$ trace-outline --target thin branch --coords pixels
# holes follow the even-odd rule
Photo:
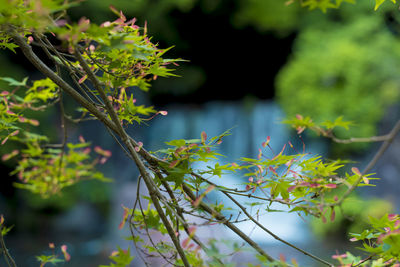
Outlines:
[[[108,127],[114,131],[118,133],[119,132],[116,125],[108,119],[106,115],[99,110],[90,102],[83,97],[73,88],[55,73],[45,64],[42,62],[32,50],[32,48],[27,44],[25,38],[21,37],[15,30],[11,30],[10,34],[14,40],[18,45],[25,56],[35,67],[47,77],[48,77],[56,84],[62,89],[72,96],[79,104],[88,110],[96,117]]]
[[[372,260],[373,257],[377,255],[375,254],[371,254],[373,255],[370,255],[366,258],[362,260],[355,265],[351,265],[351,267],[355,267],[360,266],[366,262]]]
[[[352,184],[350,188],[346,191],[338,201],[334,203],[329,205],[330,206],[334,206],[341,205],[341,204],[357,187],[363,178],[363,176],[369,172],[382,156],[387,149],[393,141],[396,135],[399,133],[400,129],[400,120],[398,120],[394,127],[392,129],[387,136],[388,136],[388,139],[381,145],[379,149],[376,153],[373,158],[365,168],[356,182]]]
[[[378,142],[382,142],[387,140],[390,138],[389,134],[380,136],[364,137],[366,138],[360,137],[362,138],[354,138],[354,137],[347,139],[341,139],[334,136],[332,132],[329,133],[325,135],[325,136],[333,140],[334,142],[343,144],[358,143]]]
[[[82,72],[78,70],[66,59],[65,59],[63,55],[55,48],[53,46],[50,42],[46,37],[47,36],[43,36],[46,43],[44,45],[43,40],[39,39],[41,43],[45,46],[47,45],[49,48],[57,57],[62,63],[62,64],[58,63],[51,54],[47,51],[46,55],[47,54],[49,58],[53,61],[56,66],[61,65],[66,68],[71,76],[71,78],[74,82],[75,85],[81,92],[86,98],[94,104],[98,104],[97,103],[93,101],[87,92],[88,92],[100,103],[101,103],[100,99],[87,88],[86,92],[81,86],[77,80],[78,76],[77,76],[76,72]],[[74,58],[75,59],[73,55],[69,55],[69,56]]]
[[[8,266],[11,267],[17,267],[17,266],[14,260],[8,251],[8,250],[5,244],[2,232],[3,228],[4,227],[0,225],[0,253],[1,251],[4,255],[5,260]]]
[[[396,124],[393,129],[392,129],[388,135],[388,139],[383,143],[373,158],[365,168],[362,173],[362,175],[364,175],[372,169],[373,167],[381,157],[393,141],[396,135],[399,133],[400,129],[400,120],[398,120]]]
[[[214,216],[217,220],[225,225],[240,237],[260,254],[267,258],[267,260],[273,262],[274,260],[271,256],[264,251],[260,246],[238,228],[227,220],[223,215],[211,208],[203,202],[201,201],[199,205],[199,207],[211,215]],[[193,202],[197,199],[189,187],[184,183],[183,182],[182,187],[184,191],[189,197]]]
[[[90,68],[86,61],[82,56],[80,52],[78,47],[76,47],[74,53],[74,55],[87,75],[89,79],[92,83],[94,87],[97,91],[99,93],[100,97],[103,101],[110,116],[112,121],[113,121],[117,128],[118,132],[120,136],[124,135],[123,133],[125,132],[121,124],[117,114],[114,109],[114,108],[108,98],[99,80]]]
[[[248,190],[240,190],[231,188],[227,188],[222,186],[220,186],[197,174],[193,172],[190,174],[211,185],[215,186],[221,192],[233,194],[249,198],[252,198],[266,201],[271,202],[275,202],[286,205],[295,205],[305,201],[304,200],[300,200],[296,202],[290,202],[279,199],[272,198],[268,198],[256,196],[250,193],[240,193],[243,192],[248,192]]]
[[[148,174],[145,167],[133,145],[130,140],[129,137],[123,128],[115,111],[111,103],[107,97],[105,93],[99,80],[91,70],[87,63],[80,53],[77,48],[74,52],[76,58],[86,73],[105,104],[108,112],[111,118],[117,129],[117,133],[121,137],[123,142],[127,147],[130,154],[139,170],[139,171],[142,176],[148,190],[154,206],[156,209],[167,230],[167,231],[175,246],[185,266],[190,266],[185,254],[180,244],[170,223],[165,215],[163,210],[159,202],[155,188],[152,184],[152,180]]]
[[[300,248],[299,248],[292,244],[282,239],[269,230],[260,223],[252,216],[248,213],[245,207],[244,207],[229,194],[230,193],[223,192],[230,200],[242,210],[245,215],[259,227],[270,235],[275,239],[293,248],[310,257],[317,261],[318,261],[328,266],[332,266],[333,267],[334,265],[312,254],[307,252]]]
[[[161,173],[156,171],[156,174],[166,189],[170,197],[177,206],[176,205],[176,210],[178,214],[182,219],[183,217],[183,222],[182,224],[187,235],[191,236],[191,233],[190,233],[188,224],[184,218],[184,216],[182,212],[182,208],[177,205],[178,203],[172,190],[169,185],[165,180]],[[195,243],[201,247],[203,251],[207,252],[206,246],[205,246],[195,234],[191,238]],[[223,265],[223,262],[218,258],[214,256],[213,257],[214,259],[222,265]]]
[[[150,242],[160,256],[165,260],[172,265],[174,265],[173,263],[169,261],[165,255],[159,250],[157,246],[154,242],[149,232],[149,230],[148,226],[146,222],[146,216],[143,211],[143,209],[140,198],[139,196],[138,200],[139,208],[142,215],[144,224],[145,226],[145,230]]]

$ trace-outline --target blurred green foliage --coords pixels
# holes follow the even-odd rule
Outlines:
[[[266,0],[262,1],[258,0],[239,0],[237,11],[234,13],[232,23],[237,27],[242,27],[250,25],[255,27],[258,31],[262,32],[271,31],[275,33],[279,36],[283,36],[288,34],[299,27],[300,16],[305,14],[308,12],[303,10],[297,2],[290,5],[285,5],[286,0]]]
[[[336,238],[338,237],[347,239],[349,233],[357,233],[363,231],[368,225],[368,217],[378,218],[392,211],[394,206],[390,202],[383,199],[369,199],[367,200],[356,195],[354,195],[344,201],[340,212],[336,212],[336,216],[334,221],[328,221],[324,223],[321,219],[316,218],[312,218],[310,226],[314,234],[321,239],[326,238]]]
[[[295,43],[294,49],[290,59],[277,76],[276,83],[278,100],[289,117],[298,114],[312,116],[316,121],[331,120],[344,115],[344,119],[356,122],[355,127],[348,132],[342,131],[336,133],[341,137],[367,137],[377,134],[376,128],[377,124],[384,114],[385,108],[399,100],[400,92],[400,76],[398,71],[400,67],[400,42],[398,35],[388,23],[388,15],[397,18],[397,14],[388,13],[384,6],[373,16],[370,4],[360,2],[356,9],[350,5],[345,6],[326,17],[312,16],[308,17],[308,25],[301,30]]]

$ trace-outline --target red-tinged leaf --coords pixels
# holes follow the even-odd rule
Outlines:
[[[211,151],[210,147],[206,147],[205,149],[207,153],[211,153]]]
[[[120,11],[120,17],[125,23],[126,19],[126,18],[122,11]]]
[[[270,136],[267,136],[266,141],[262,143],[262,145],[264,148],[269,145],[270,139],[271,139]]]
[[[194,207],[198,207],[198,206],[200,203],[203,197],[202,195],[200,196],[196,199],[196,200],[192,202],[192,204]]]
[[[297,186],[298,185],[292,185],[294,186],[290,186],[287,190],[289,192],[293,191]]]
[[[110,27],[111,26],[111,22],[109,21],[107,21],[103,23],[99,26],[102,27]]]
[[[7,141],[9,138],[9,136],[6,137],[6,139],[5,137],[1,143],[1,145],[4,145]]]
[[[304,127],[296,127],[297,134],[301,134],[306,128]]]
[[[39,121],[34,119],[29,119],[28,122],[29,123],[34,126],[38,126],[39,125]]]
[[[138,153],[140,151],[143,146],[143,143],[142,142],[138,142],[138,146],[135,147],[135,149]]]
[[[109,7],[112,12],[118,16],[120,15],[117,9],[112,5],[109,6]]]
[[[196,200],[192,203],[194,207],[197,207],[205,196],[216,187],[214,185],[210,185]]]
[[[289,140],[288,143],[289,144],[292,149],[293,147],[293,146],[291,142]]]
[[[333,222],[335,219],[335,210],[333,206],[331,209],[330,221]]]
[[[338,201],[338,196],[336,194],[334,197],[335,202],[336,201]]]
[[[144,29],[143,34],[146,35],[147,33],[147,21],[145,21],[144,25]]]
[[[184,146],[182,146],[178,148],[174,151],[178,154],[178,155],[182,152],[186,150],[187,150],[188,147]]]
[[[303,116],[299,114],[296,114],[296,118],[299,120],[302,120],[303,118]]]
[[[118,229],[122,229],[124,226],[125,222],[126,222],[129,215],[129,208],[126,207],[122,205],[122,206],[124,210],[123,214],[123,218],[118,227]]]
[[[290,160],[284,164],[288,167],[292,166],[291,165],[294,161],[294,159],[292,159]]]
[[[280,156],[281,156],[284,151],[286,147],[286,144],[285,144],[279,154],[277,155],[273,158],[271,159],[274,160]]]
[[[79,136],[79,140],[81,143],[85,143],[86,142],[83,136],[81,135]]]
[[[260,160],[262,156],[262,151],[263,150],[259,149],[258,159]]]
[[[388,214],[388,218],[389,220],[393,220],[397,219],[399,215],[397,214]]]
[[[252,188],[250,185],[246,185],[246,186],[245,190],[248,191]]]
[[[201,141],[204,145],[207,139],[207,134],[203,131],[201,134]]]
[[[233,166],[231,167],[239,167],[239,165],[235,163],[230,164]]]
[[[214,185],[210,185],[203,194],[205,195],[212,191],[214,188],[215,190],[215,186]]]
[[[19,154],[19,150],[13,150],[11,153],[3,155],[2,157],[2,161],[6,161],[15,156]]]
[[[0,224],[1,226],[4,222],[4,217],[2,213],[0,216]]]
[[[323,223],[326,223],[327,221],[324,215],[322,213],[321,215],[321,219]]]
[[[350,239],[349,240],[349,241],[354,242],[358,241],[358,239],[354,237]]]
[[[169,166],[169,168],[173,168],[177,166],[179,164],[180,160],[175,160],[171,162]]]
[[[286,260],[285,255],[281,253],[279,256],[280,261],[282,262],[286,262]]]
[[[342,259],[347,257],[347,254],[341,254],[339,255],[338,253],[337,255],[333,255],[332,258],[335,259]]]
[[[353,173],[358,175],[361,176],[361,173],[357,167],[352,167],[351,169]]]
[[[187,248],[190,241],[190,240],[189,236],[188,238],[185,238],[182,242],[182,246],[181,244],[182,248]]]
[[[324,187],[329,188],[335,188],[338,186],[335,184],[327,184],[325,185],[324,186]]]
[[[166,111],[159,111],[158,113],[164,116],[165,116],[169,113]]]
[[[194,226],[190,226],[188,230],[191,238],[192,237],[193,237],[197,229],[198,228]]]
[[[17,130],[13,132],[8,136],[14,136],[18,134],[19,132],[19,130]]]
[[[257,169],[258,167],[258,171],[261,175],[263,171],[264,170],[262,165],[256,165]]]
[[[319,186],[319,184],[315,183],[308,185],[312,188],[318,188]]]
[[[112,153],[112,152],[108,150],[104,150],[100,147],[98,146],[97,145],[94,149],[95,152],[105,157],[111,157]]]
[[[66,261],[70,261],[71,257],[67,251],[67,245],[62,245],[61,248],[61,250],[63,254]]]
[[[2,91],[0,94],[0,96],[4,96],[9,95],[9,92],[7,91]]]
[[[277,172],[275,170],[271,165],[269,168],[269,170],[275,174],[277,176],[278,176]]]
[[[198,144],[194,143],[192,145],[191,143],[188,147],[188,149],[191,149],[198,146]]]
[[[365,184],[369,184],[369,179],[366,177],[362,177],[363,180]]]
[[[53,243],[49,243],[49,247],[50,249],[54,249],[55,248],[55,244]]]
[[[119,255],[119,251],[111,251],[113,252],[109,255],[114,257],[118,255]]]
[[[312,185],[308,182],[302,181],[304,182],[300,182],[299,185],[300,186],[308,186]]]
[[[85,75],[81,77],[78,81],[79,84],[81,84],[87,79],[87,75]]]

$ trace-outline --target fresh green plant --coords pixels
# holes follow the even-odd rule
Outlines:
[[[335,17],[327,18],[318,23],[312,20],[307,27],[300,32],[295,44],[294,52],[290,60],[281,70],[276,79],[277,97],[288,117],[292,117],[299,112],[303,115],[310,116],[317,122],[329,120],[334,120],[340,116],[344,116],[356,124],[348,131],[344,129],[337,129],[336,134],[344,138],[353,137],[365,137],[377,135],[377,125],[387,108],[400,100],[400,88],[398,84],[400,77],[397,69],[400,65],[400,42],[397,36],[387,26],[386,17],[391,7],[385,7],[386,13],[380,12],[375,15],[365,11],[363,7],[369,3],[360,3],[360,8],[355,11],[348,11],[352,7],[348,5],[336,13]],[[355,149],[359,150],[361,146],[353,146],[339,147],[343,150]]]
[[[162,257],[166,263],[181,266],[227,266],[234,265],[220,251],[217,245],[221,240],[204,241],[195,233],[200,226],[189,219],[189,215],[200,219],[202,227],[222,224],[241,238],[257,255],[257,259],[265,266],[288,266],[286,262],[274,258],[235,224],[243,220],[250,221],[277,240],[310,257],[320,264],[335,266],[327,260],[312,254],[282,239],[259,222],[257,218],[261,212],[274,212],[270,205],[277,203],[300,215],[318,217],[321,221],[334,220],[342,204],[357,187],[372,186],[373,177],[368,172],[400,130],[400,120],[388,135],[364,140],[385,142],[374,159],[362,173],[355,166],[348,172],[338,172],[344,166],[342,161],[326,161],[320,157],[298,152],[289,141],[277,154],[271,149],[269,136],[260,146],[259,153],[255,158],[241,158],[227,165],[219,162],[218,147],[230,131],[211,138],[203,131],[198,139],[168,141],[167,148],[154,152],[147,152],[144,144],[128,135],[125,129],[129,125],[137,126],[157,115],[167,115],[166,111],[159,111],[136,102],[135,90],[148,91],[152,80],[175,75],[171,67],[181,60],[163,58],[168,49],[160,49],[147,35],[147,28],[137,26],[134,19],[129,21],[121,11],[111,8],[118,19],[97,25],[84,18],[77,23],[68,23],[64,18],[66,9],[74,4],[58,0],[27,1],[19,0],[0,0],[0,46],[16,53],[22,53],[46,78],[34,81],[5,78],[15,89],[1,92],[0,113],[0,138],[2,143],[19,142],[25,147],[4,155],[3,160],[18,159],[15,172],[20,180],[17,186],[47,198],[85,179],[108,181],[94,166],[106,162],[112,153],[95,145],[95,159],[91,158],[90,144],[82,137],[72,143],[68,142],[65,119],[80,122],[93,117],[103,124],[140,172],[136,203],[131,207],[123,207],[124,213],[120,226],[128,225],[132,234],[128,237],[143,255]],[[371,219],[373,229],[352,237],[358,240],[369,240],[364,247],[371,255],[359,264],[389,261],[394,264],[399,262],[397,234],[399,225],[397,215],[390,215],[379,219]],[[63,134],[60,144],[51,144],[47,137],[36,133],[34,129],[40,122],[23,114],[32,109],[45,110],[50,105],[61,105]],[[348,127],[349,123],[341,119],[315,124],[310,118],[299,115],[289,121],[300,133],[308,128],[334,140],[344,142],[356,142],[360,139],[339,139],[333,134],[337,127]],[[129,250],[119,249],[109,257],[114,262],[108,266],[126,266],[133,260]],[[67,94],[74,99],[81,115],[77,120],[65,115],[63,94]],[[242,183],[232,188],[221,185],[224,175],[237,173],[245,177]],[[9,266],[16,266],[2,239],[7,230],[1,218],[0,247]],[[211,191],[224,197],[233,204],[209,202],[206,197]],[[59,262],[58,255],[37,256],[42,265]],[[32,44],[41,48],[52,66],[48,67],[33,49]],[[71,259],[66,246],[62,244],[61,251],[66,261]],[[229,241],[228,245],[234,253],[241,250],[241,246]],[[71,84],[63,78],[62,70],[67,70],[72,79]],[[150,231],[157,231],[163,238],[157,241],[152,238]],[[144,183],[149,195],[142,195],[140,189]],[[310,1],[299,1],[305,6],[313,7]],[[206,168],[195,167],[198,162],[206,164]],[[59,45],[52,43],[53,38],[57,38]],[[335,257],[341,261],[345,256]]]

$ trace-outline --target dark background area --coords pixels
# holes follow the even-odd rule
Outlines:
[[[282,21],[273,26],[263,26],[256,21],[269,9],[263,10],[254,21],[238,23],[235,16],[246,6],[258,2],[266,2],[276,14],[286,19],[286,15],[273,10],[277,3],[282,6],[286,0],[265,0],[255,1],[233,0],[192,0],[180,1],[186,4],[173,4],[178,1],[87,1],[69,11],[71,22],[78,21],[80,17],[85,16],[97,24],[117,17],[107,8],[111,4],[123,11],[128,19],[136,17],[138,26],[144,26],[147,20],[148,35],[163,48],[174,47],[165,55],[170,58],[180,58],[187,60],[176,67],[176,74],[180,76],[153,81],[149,94],[141,100],[159,108],[174,105],[186,105],[182,110],[190,112],[187,106],[196,111],[207,113],[207,103],[219,100],[227,103],[234,102],[237,110],[241,109],[243,104],[249,103],[250,111],[258,102],[273,103],[278,97],[276,86],[277,76],[289,62],[302,54],[293,55],[305,47],[304,42],[299,45],[298,38],[302,31],[306,32],[312,28],[325,27],[325,32],[333,32],[353,20],[353,16],[363,16],[374,9],[369,3],[356,6],[346,5],[341,12],[333,11],[323,14],[318,10],[313,11],[303,10],[296,7],[283,7],[296,9],[290,15],[294,23],[286,27]],[[12,166],[0,164],[0,170],[4,179],[0,179],[0,212],[7,215],[7,222],[15,227],[10,233],[10,248],[23,244],[25,251],[31,251],[32,255],[40,254],[49,241],[60,242],[71,236],[85,238],[89,240],[101,238],[108,229],[104,222],[111,217],[111,212],[115,207],[110,202],[113,197],[102,185],[86,183],[67,190],[63,197],[41,202],[35,197],[11,185],[17,179],[6,175],[12,171]],[[92,219],[103,222],[89,221],[84,223],[95,225],[86,235],[78,231],[79,227],[58,232],[53,224],[43,225],[43,222],[51,222],[73,208],[75,204],[86,207],[83,211],[95,211]],[[2,72],[20,79],[27,76],[34,79],[41,76],[22,55],[7,52]],[[393,36],[398,36],[397,16],[392,16],[391,11],[381,16],[385,18],[380,27],[384,29],[389,28]],[[398,108],[394,107],[384,125],[379,125],[384,129],[380,134],[386,133],[398,116]],[[56,108],[51,118],[43,118],[42,125],[55,128],[59,126],[58,110]],[[387,176],[396,176],[396,153],[392,151],[391,156],[392,161]],[[335,78],[324,74],[318,74],[317,80],[321,78],[325,83],[337,85]],[[95,264],[89,260],[95,258],[104,264],[107,255],[86,257],[80,263]],[[238,113],[242,120],[248,123],[249,132],[254,132],[250,121],[245,115],[251,114],[244,108],[242,113]],[[381,54],[372,56],[385,62],[392,57],[391,51],[386,51],[386,59]],[[347,98],[338,95],[345,90],[344,86],[332,92],[332,98],[337,94],[340,102]],[[319,37],[315,33],[318,44],[330,43],[332,39]],[[316,85],[321,92],[331,90],[322,83]],[[100,134],[93,139],[108,144],[113,140],[99,138]],[[353,32],[337,35],[333,39],[345,39],[345,34],[357,34]],[[38,240],[37,245],[23,240],[29,236],[34,240]],[[302,84],[314,78],[304,75],[304,80],[297,84]],[[395,183],[392,179],[387,189],[395,190]],[[315,95],[307,105],[314,106],[315,100],[319,98]],[[371,46],[371,53],[384,50]],[[360,155],[372,155],[356,148]],[[365,95],[356,95],[356,102]],[[371,105],[371,109],[380,110],[377,106]],[[366,35],[365,40],[372,39],[371,35]],[[261,114],[270,120],[270,114]],[[307,45],[313,50],[315,43]],[[177,120],[184,120],[182,116],[176,116]],[[344,73],[351,72],[351,69],[344,69]],[[334,119],[339,115],[328,114]],[[310,69],[309,73],[321,70]],[[243,139],[252,138],[243,134]],[[200,115],[192,113],[194,119]],[[235,125],[228,125],[223,131]],[[81,240],[75,240],[78,247]],[[90,131],[89,126],[82,131]],[[93,188],[97,190],[88,195]],[[273,16],[270,12],[264,16]],[[332,52],[328,48],[324,53]],[[305,15],[300,20],[299,14]],[[333,52],[332,60],[337,55]],[[48,240],[48,235],[55,239]],[[326,65],[332,63],[327,59]],[[275,129],[272,123],[271,132]],[[96,196],[104,196],[100,200]],[[377,93],[382,91],[374,88]],[[40,54],[40,49],[34,49]],[[346,84],[346,80],[339,82]],[[391,43],[393,47],[398,44]],[[380,68],[386,70],[391,68]]]

